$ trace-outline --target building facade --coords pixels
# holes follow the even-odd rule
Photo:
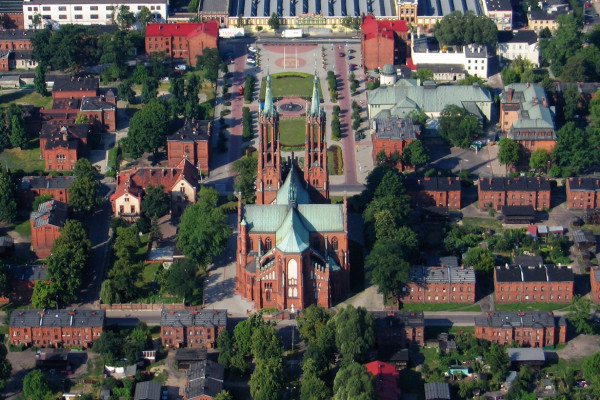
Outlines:
[[[236,292],[253,303],[256,309],[268,307],[298,310],[315,303],[327,308],[349,291],[349,278],[348,239],[346,204],[327,204],[329,197],[325,134],[325,116],[320,104],[316,75],[310,107],[307,111],[304,165],[300,166],[296,158],[284,164],[280,155],[278,112],[274,106],[269,76],[268,75],[264,105],[259,109],[258,168],[256,183],[256,205],[243,205],[238,201],[238,231],[236,261]]]
[[[150,23],[146,26],[145,41],[145,49],[147,54],[158,52],[165,52],[171,59],[180,60],[192,66],[196,65],[196,56],[201,55],[204,49],[216,49],[218,38],[218,24],[215,20],[201,23],[176,23],[172,24],[160,23]]]
[[[45,258],[50,256],[53,243],[60,235],[60,231],[63,227],[68,215],[68,210],[66,204],[56,200],[52,200],[40,204],[37,211],[31,213],[30,220],[31,236],[32,242],[31,247],[38,258]]]
[[[494,279],[495,301],[499,303],[570,303],[573,297],[574,283],[574,276],[571,268],[566,266],[546,265],[532,265],[528,266],[520,265],[510,265],[506,264],[505,266],[496,266],[494,269]]]
[[[3,0],[0,4],[0,28],[8,30],[9,29],[23,29],[23,13],[22,6],[23,0]]]
[[[396,16],[401,20],[403,20],[412,25],[416,25],[418,8],[418,0],[396,0]]]
[[[31,42],[31,39],[35,33],[35,30],[14,29],[9,30],[4,30],[0,31],[0,50],[33,50],[33,46]]]
[[[11,312],[9,326],[9,343],[14,346],[59,347],[69,347],[90,348],[95,340],[99,338],[103,330],[105,319],[105,312],[100,310],[62,310],[15,310]]]
[[[561,317],[557,323],[552,312],[531,311],[531,312],[496,311],[488,313],[485,317],[475,317],[475,337],[503,345],[508,345],[514,341],[519,343],[521,346],[540,347],[554,346],[558,344],[566,342],[566,320]]]
[[[375,311],[370,313],[373,315],[377,347],[390,350],[409,348],[415,346],[424,346],[425,335],[424,334],[424,316],[423,312],[404,311]]]
[[[478,194],[479,208],[484,209],[491,208],[495,210],[500,211],[504,205],[513,206],[530,206],[539,211],[550,208],[551,190],[550,181],[546,178],[532,178],[524,177],[510,178],[497,177],[493,178],[479,178],[478,183]]]
[[[458,265],[458,261],[456,257],[444,257],[435,262],[427,263],[433,265],[421,266],[413,266],[410,271],[409,280],[402,288],[400,299],[403,303],[475,303],[475,292],[476,282],[475,273],[472,267],[471,268]]]
[[[66,125],[57,125],[44,123],[40,132],[39,140],[40,152],[45,164],[45,169],[57,171],[72,170],[79,158],[87,156],[88,152],[88,137],[91,132],[91,128],[88,124]]]
[[[557,12],[551,13],[541,10],[532,10],[527,13],[528,29],[535,31],[538,35],[542,29],[547,28],[552,32],[556,31],[559,26],[557,19],[558,15],[565,13],[563,12]]]
[[[530,30],[520,30],[515,33],[509,32],[505,35],[499,35],[499,39],[497,47],[497,53],[502,64],[506,64],[518,58],[530,61],[535,68],[539,67],[539,60],[538,37],[534,31]]]
[[[513,13],[512,6],[510,0],[485,0],[480,3],[483,5],[483,10],[486,16],[492,20],[496,24],[498,31],[503,31],[512,30],[512,25]]]
[[[226,329],[227,323],[227,310],[205,310],[163,310],[161,313],[161,343],[167,348],[215,348],[217,337],[222,330]]]
[[[424,178],[408,178],[405,182],[406,189],[411,198],[411,203],[412,207],[446,207],[457,210],[461,208],[461,203],[462,185],[459,177],[426,177]]]
[[[408,35],[408,30],[407,21],[403,20],[376,20],[374,16],[370,15],[363,18],[361,28],[361,45],[364,67],[370,69],[381,68],[386,64],[396,65],[403,64],[406,58]],[[416,14],[412,17],[416,18]]]
[[[600,303],[600,267],[596,266],[590,270],[590,281],[591,289],[590,294],[591,298],[594,303]]]
[[[27,206],[31,206],[36,196],[47,195],[52,196],[52,199],[63,203],[68,203],[68,188],[72,183],[75,177],[71,176],[26,176],[21,179],[20,187],[21,197]]]
[[[175,133],[167,138],[167,162],[169,167],[177,166],[184,158],[195,166],[202,174],[208,174],[209,168],[211,125],[211,121],[202,120],[186,119],[184,126]]]
[[[379,117],[371,120],[371,129],[372,127],[371,137],[373,146],[372,155],[374,164],[376,163],[378,154],[382,151],[388,158],[393,156],[399,159],[396,166],[401,172],[413,166],[403,164],[401,158],[404,148],[419,137],[420,133],[420,126],[415,124],[410,118],[402,118],[394,117],[384,118],[381,112]]]
[[[595,178],[568,178],[565,182],[567,200],[567,204],[570,209],[593,209],[600,208],[600,180]]]

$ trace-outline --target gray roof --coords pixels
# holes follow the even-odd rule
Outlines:
[[[495,267],[496,271],[496,282],[574,282],[574,275],[572,269],[566,266],[558,266],[551,264],[547,265],[532,265],[528,266],[512,265],[499,266]]]
[[[499,35],[499,43],[523,43],[532,44],[537,43],[538,37],[534,30],[519,30],[514,33],[507,31],[502,32],[502,35]]]
[[[597,242],[595,236],[591,230],[583,230],[577,229],[579,230],[573,230],[572,233],[573,237],[573,241],[576,243],[593,243]]]
[[[26,176],[21,179],[21,183],[20,187],[22,190],[37,189],[67,189],[73,182],[75,176]]]
[[[198,9],[200,15],[204,14],[223,13],[227,13],[229,9],[229,0],[201,0]]]
[[[538,266],[543,264],[543,257],[541,256],[520,255],[513,257],[513,262],[515,265],[519,265],[527,267],[530,266]]]
[[[424,326],[425,322],[424,319],[424,315],[422,311],[415,312],[407,311],[373,311],[369,313],[373,315],[375,330],[379,327],[389,327],[393,326],[406,327],[413,327]]]
[[[160,326],[188,327],[195,326],[204,326],[208,327],[212,326],[217,327],[223,327],[227,325],[227,310],[206,310],[162,310]]]
[[[473,269],[460,267],[441,267],[419,266],[413,266],[410,271],[410,282],[419,284],[442,283],[475,283],[475,273]]]
[[[8,30],[4,30],[0,31],[0,40],[30,40],[36,32],[35,30],[17,29],[12,29]],[[19,12],[22,12],[22,7],[19,7]],[[8,0],[4,0],[0,3],[3,3]],[[22,1],[19,2],[22,3]]]
[[[588,178],[582,177],[584,178],[568,178],[566,183],[570,191],[595,192],[600,190],[600,179],[594,178]]]
[[[483,13],[479,1],[475,0],[468,0],[464,1],[456,0],[427,0],[423,1],[418,1],[418,7],[417,14],[419,17],[424,16],[442,17],[451,13],[452,12],[457,10],[462,12],[463,14],[467,11],[472,11],[477,15],[482,15]]]
[[[146,381],[142,382],[136,383],[134,400],[160,400],[161,394],[161,386],[160,382],[150,381]]]
[[[103,110],[116,109],[116,105],[105,101],[103,96],[99,96],[95,97],[83,97],[80,107],[81,111],[99,111]]]
[[[600,282],[600,269],[596,267],[592,269],[593,277],[594,281],[596,282]]]
[[[381,71],[381,74],[386,75],[396,75],[396,70],[393,65],[388,63],[384,65]]]
[[[429,383],[425,383],[424,387],[425,389],[425,400],[451,400],[450,392],[450,388],[448,383],[444,382],[431,382]]]
[[[482,191],[551,191],[550,182],[547,178],[540,178],[518,177],[514,178],[498,177],[480,178],[478,182],[479,188]]]
[[[512,11],[512,7],[510,1],[511,0],[485,0],[488,11]]]
[[[44,266],[36,265],[7,265],[8,271],[9,272],[11,281],[24,281],[31,282],[39,280],[45,280],[47,276],[47,270]]]
[[[376,118],[372,119],[372,126],[373,132],[378,139],[398,140],[417,139],[417,134],[420,130],[420,127],[414,123],[412,119],[408,118],[388,117],[390,118]]]
[[[556,326],[554,315],[552,312],[532,311],[525,312],[509,311],[497,311],[486,314],[487,316],[475,318],[475,326],[492,327],[552,327]]]
[[[303,0],[294,2],[269,0],[265,1],[241,0],[229,0],[229,15],[233,17],[240,15],[246,18],[260,18],[269,17],[272,13],[276,13],[281,17],[294,17],[303,14],[320,14],[324,17],[339,18],[347,16],[358,16],[372,14],[377,17],[390,17],[395,16],[394,2],[388,1],[348,0],[343,0],[332,2],[328,0]],[[467,0],[471,2],[475,0]]]
[[[544,350],[538,347],[536,348],[506,348],[510,362],[517,362],[538,361],[545,362],[545,357]]]
[[[214,397],[223,390],[224,370],[223,366],[215,362],[208,360],[205,360],[191,364],[188,370],[186,371],[187,385],[184,391],[185,398],[188,400],[205,395],[206,396]]]
[[[14,327],[35,327],[39,326],[48,327],[64,327],[73,326],[96,327],[103,327],[105,320],[105,311],[101,310],[72,310],[63,309],[59,310],[15,310],[11,312],[9,326]]]
[[[197,120],[191,119],[185,121],[183,126],[179,130],[173,134],[167,137],[167,141],[195,142],[196,141],[207,141],[210,136],[210,121],[206,120]]]
[[[97,90],[99,86],[99,82],[98,78],[81,78],[57,77],[54,81],[54,83],[52,91],[55,92],[65,91],[92,90]],[[56,2],[58,4],[68,3],[68,1],[61,0]],[[44,1],[38,0],[38,4],[47,3]],[[99,1],[94,0],[93,3],[99,3]],[[35,0],[30,3],[35,5]],[[52,4],[54,1],[48,3]],[[74,3],[80,3],[78,1]]]
[[[22,8],[23,0],[3,0],[1,1],[0,2],[0,14],[5,13],[21,13],[21,15],[23,11]]]
[[[67,204],[54,200],[50,200],[39,205],[37,212],[32,212],[30,216],[30,220],[34,221],[33,228],[38,228],[47,225],[53,225],[62,228],[67,218],[68,213]]]

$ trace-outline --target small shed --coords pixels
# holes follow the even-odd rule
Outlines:
[[[397,371],[399,371],[403,370],[407,368],[410,360],[409,350],[407,349],[402,349],[400,350],[395,352],[389,357],[389,361],[393,364],[395,365]]]
[[[421,210],[421,214],[423,222],[444,222],[449,220],[449,211],[448,207],[438,206],[434,206],[430,207],[426,207]]]
[[[538,236],[537,233],[537,226],[533,224],[529,224],[526,229],[526,233],[532,237],[535,238]]]
[[[537,228],[538,234],[540,237],[544,237],[548,235],[548,226],[546,225],[538,225]]]
[[[425,400],[451,400],[450,389],[449,384],[445,382],[431,382],[429,383],[425,383],[424,387],[425,391]]]
[[[5,76],[0,76],[0,87],[3,88],[19,88],[20,86],[21,78],[20,80],[20,75],[3,75]]]
[[[573,230],[572,235],[573,233],[573,240],[577,247],[581,251],[590,251],[595,252],[596,246],[596,240],[595,236],[591,230],[583,230],[577,229],[579,230]]]
[[[511,364],[514,368],[518,368],[523,365],[527,365],[534,368],[538,368],[544,365],[545,361],[545,356],[544,352],[542,348],[536,347],[538,348],[507,348],[507,352],[509,360]]]
[[[530,224],[534,222],[535,216],[535,211],[532,205],[526,206],[502,206],[502,212],[504,219],[504,224]]]
[[[161,394],[161,386],[160,382],[150,381],[146,381],[137,383],[135,389],[135,393],[134,400],[160,400]]]
[[[62,369],[68,367],[68,355],[69,351],[65,349],[44,348],[37,351],[36,356],[36,367],[40,368],[55,369]]]
[[[565,228],[562,226],[558,225],[556,226],[550,226],[549,228],[549,232],[555,235],[563,235],[565,231]]]
[[[179,370],[187,370],[191,364],[202,361],[206,360],[207,356],[207,349],[177,349],[175,353],[175,361]]]

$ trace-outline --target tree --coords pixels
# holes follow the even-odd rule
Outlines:
[[[242,197],[249,203],[253,203],[255,196],[255,185],[257,166],[257,159],[253,157],[243,157],[233,162],[232,170],[235,174],[234,181],[234,188],[235,192],[240,193]]]
[[[385,297],[392,295],[395,297],[399,296],[401,286],[408,281],[409,277],[410,267],[409,263],[404,259],[404,250],[399,242],[390,238],[380,238],[376,242],[365,261],[365,267],[369,280],[378,287],[378,293],[380,293]]]
[[[217,82],[219,67],[222,61],[218,49],[205,47],[202,52],[202,56],[197,56],[197,62],[196,67],[203,70],[205,78],[209,80],[214,86]]]
[[[261,324],[253,330],[251,342],[252,342],[251,348],[254,359],[256,360],[272,358],[278,359],[282,359],[283,355],[283,345],[280,338],[277,335],[272,324]]]
[[[244,356],[251,354],[253,332],[258,327],[265,324],[260,313],[254,313],[247,319],[240,322],[235,326],[233,334],[234,334],[235,352]]]
[[[513,69],[507,66],[508,67],[504,67],[501,71],[502,80],[505,86],[506,85],[507,85],[520,82],[520,78],[518,73]]]
[[[249,384],[250,388],[250,394],[254,400],[277,400],[281,398],[279,393],[283,386],[283,369],[282,358],[269,357],[271,358],[258,359],[256,363],[255,369],[250,378]]]
[[[6,298],[9,296],[12,288],[10,282],[10,274],[8,269],[4,263],[4,262],[0,261],[0,295],[1,295]]]
[[[577,333],[590,334],[594,333],[594,325],[593,320],[590,316],[590,312],[592,309],[592,303],[590,299],[579,295],[573,295],[571,303],[570,310],[567,316],[569,322],[573,326]]]
[[[490,366],[492,372],[494,376],[501,378],[505,376],[508,370],[509,362],[508,356],[503,346],[501,346],[495,343],[492,343],[489,348],[487,352],[484,353],[483,358],[485,363]]]
[[[53,195],[49,193],[45,193],[35,197],[32,206],[32,211],[37,211],[39,207],[40,204],[44,203],[53,199]]]
[[[125,79],[120,82],[117,87],[117,91],[119,98],[126,101],[129,103],[133,103],[135,100],[135,93],[132,88],[132,81],[129,79]]]
[[[472,115],[464,108],[453,104],[448,105],[442,110],[439,121],[439,132],[442,137],[450,142],[454,146],[464,148],[468,148],[474,135],[480,131],[479,124],[476,117]]]
[[[137,20],[140,24],[141,25],[143,30],[145,31],[145,28],[148,23],[154,20],[154,16],[150,10],[146,6],[142,6],[141,10],[139,11],[137,16]]]
[[[22,116],[18,115],[13,115],[11,122],[11,129],[10,142],[13,147],[22,149],[26,148],[29,141],[29,138],[27,134]]]
[[[582,365],[582,369],[583,375],[586,380],[591,383],[592,387],[596,390],[600,389],[600,374],[597,373],[600,369],[600,352],[597,352],[585,358]]]
[[[202,187],[198,196],[197,202],[187,207],[182,214],[177,237],[177,248],[190,258],[195,261],[200,265],[204,267],[225,249],[226,243],[231,233],[230,229],[226,222],[226,218],[221,209],[216,207],[218,197],[218,193],[212,188]]]
[[[361,23],[361,19],[362,18],[358,17],[347,16],[342,19],[342,21],[341,25],[346,28],[354,30],[359,30],[360,28]]]
[[[302,379],[300,391],[300,400],[331,400],[331,390],[323,380],[314,375],[310,374],[311,375],[304,375]]]
[[[165,193],[162,185],[148,185],[144,191],[143,201],[141,205],[141,211],[146,217],[151,218],[155,216],[160,218],[169,212],[169,196]]]
[[[99,59],[99,54],[97,46],[97,33],[88,27],[76,24],[63,24],[60,29],[53,32],[47,29],[36,32],[32,39],[33,51],[32,56],[35,61],[49,67],[54,70],[65,70],[76,72],[80,70],[86,65],[94,65],[98,63]]]
[[[217,394],[214,399],[215,400],[233,400],[233,398],[229,393],[228,391],[224,390],[220,391],[222,392],[217,393]]]
[[[412,165],[416,167],[422,165],[426,164],[429,160],[429,156],[425,148],[420,140],[414,140],[407,145],[402,152],[402,160],[405,165]]]
[[[493,269],[495,264],[494,259],[492,252],[488,249],[477,247],[472,247],[467,250],[463,263],[468,267],[473,267],[477,273],[490,273]]]
[[[304,312],[298,317],[297,322],[298,329],[301,338],[305,340],[308,343],[315,342],[319,336],[319,332],[327,323],[331,318],[331,314],[321,306],[313,304],[304,310]]]
[[[420,126],[421,130],[425,129],[426,123],[426,122],[428,118],[424,111],[420,109],[416,109],[408,113],[406,117],[411,119],[412,120],[414,124],[416,124]]]
[[[517,143],[511,139],[505,137],[500,139],[498,143],[499,148],[498,153],[498,159],[500,163],[505,165],[507,170],[509,165],[513,165],[517,163],[519,159],[519,147]]]
[[[75,163],[74,170],[73,169],[75,178],[67,190],[69,195],[68,200],[69,206],[81,212],[91,212],[99,205],[101,201],[98,195],[100,187],[100,183],[97,177],[98,170],[91,164],[87,158],[81,158]]]
[[[529,164],[530,168],[541,172],[546,169],[548,165],[549,156],[548,152],[544,149],[541,148],[536,150],[531,154]]]
[[[46,83],[46,67],[42,62],[36,66],[34,81],[34,87],[36,92],[43,96],[47,96],[48,94]]]
[[[185,104],[185,83],[183,78],[179,77],[171,78],[171,84],[169,88],[169,93],[171,94],[170,101],[173,113],[175,117],[183,113]]]
[[[158,222],[158,218],[155,214],[151,219],[151,224],[149,232],[149,241],[152,242],[157,242],[163,240],[163,236]]]
[[[580,174],[580,173],[592,170],[593,166],[597,165],[600,154],[598,144],[600,144],[600,130],[589,127],[585,130],[577,128],[575,123],[571,121],[566,123],[556,134],[557,137],[556,144],[551,153],[551,157],[553,165],[550,171],[551,175],[556,169],[561,175],[566,177]]]
[[[218,360],[217,358],[218,363],[222,365],[226,368],[229,368],[231,359],[233,354],[233,342],[230,334],[228,330],[224,329],[219,334],[217,338],[217,347],[219,351]]]
[[[33,369],[28,373],[23,380],[23,396],[28,400],[47,400],[51,399],[53,394],[48,381],[42,371],[38,369]]]
[[[158,80],[152,77],[148,77],[143,81],[142,86],[141,99],[142,103],[146,104],[157,98],[158,90]]]
[[[429,69],[425,68],[421,68],[411,74],[411,79],[418,79],[422,82],[430,80],[433,80],[433,72]]]
[[[352,361],[346,366],[340,368],[335,377],[334,384],[334,400],[360,399],[361,400],[376,400],[376,396],[374,378],[369,374],[364,366]]]
[[[335,328],[335,342],[341,356],[341,361],[342,365],[346,365],[352,362],[361,362],[366,361],[367,354],[373,348],[375,341],[373,323],[373,317],[368,313],[366,309],[361,307],[355,308],[350,304],[343,308],[334,316],[333,321]]]
[[[562,74],[562,68],[573,55],[580,49],[583,42],[583,36],[581,32],[582,23],[572,14],[566,14],[557,16],[558,27],[554,33],[552,38],[542,38],[539,42],[538,46],[540,51],[540,56],[541,60],[549,64],[553,74],[557,76]]]
[[[118,258],[114,261],[113,265],[108,274],[108,278],[110,279],[113,291],[113,298],[121,302],[126,302],[136,297],[137,289],[132,283],[138,281],[140,275],[143,269],[143,264],[140,262],[137,263],[130,259],[126,258]]]
[[[57,298],[55,286],[49,281],[43,281],[39,280],[34,282],[32,297],[32,303],[33,307],[42,309],[43,308],[52,308],[56,307],[56,300]]]
[[[441,21],[437,22],[434,28],[434,35],[441,45],[454,45],[463,46],[473,44],[479,44],[491,46],[495,46],[497,42],[497,28],[494,22],[485,16],[476,16],[474,12],[468,11],[463,15],[461,11],[455,11],[443,17]]]
[[[16,200],[17,196],[17,188],[12,178],[10,171],[0,167],[0,221],[11,224],[16,220],[17,214],[17,204]]]
[[[127,138],[127,147],[133,158],[139,158],[145,151],[152,151],[156,161],[158,157],[158,148],[165,145],[170,121],[165,106],[155,99],[148,103],[139,111],[134,114],[130,121],[130,125]]]
[[[280,21],[278,16],[277,13],[273,12],[270,17],[267,23],[268,23],[268,25],[272,30],[276,30],[280,28]]]
[[[116,303],[121,303],[121,299],[119,293],[113,285],[111,279],[105,279],[101,285],[99,296],[102,303],[110,305]]]
[[[169,293],[189,299],[193,296],[195,290],[201,285],[198,281],[197,275],[198,267],[194,261],[186,258],[176,260],[169,269],[167,277],[167,289]]]
[[[135,15],[129,10],[127,6],[121,5],[117,14],[116,19],[121,30],[129,29],[135,21]]]

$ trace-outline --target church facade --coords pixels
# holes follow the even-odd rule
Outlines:
[[[256,186],[256,204],[238,205],[238,229],[236,263],[236,292],[253,303],[256,309],[271,308],[282,310],[298,310],[316,304],[329,308],[349,291],[349,260],[347,210],[346,201],[342,204],[329,204],[329,188],[325,134],[325,115],[320,105],[316,75],[311,104],[306,117],[306,136],[303,166],[296,158],[282,159],[279,140],[279,114],[274,104],[268,75],[264,106],[259,110],[258,122],[258,160]]]

